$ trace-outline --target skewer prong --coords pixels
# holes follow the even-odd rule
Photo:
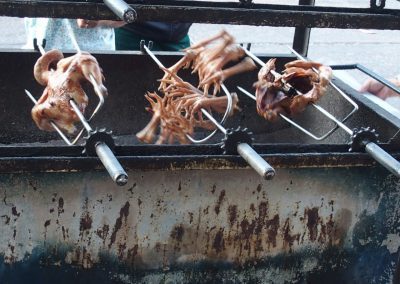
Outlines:
[[[334,84],[331,81],[329,84],[343,96],[349,103],[353,105],[353,110],[341,121],[339,120],[324,109],[314,103],[311,103],[316,109],[335,122],[336,126],[329,131],[323,135],[319,137],[313,134],[296,123],[292,120],[287,117],[280,114],[283,119],[291,124],[306,134],[314,139],[319,141],[323,140],[333,133],[339,126],[348,133],[352,132],[348,127],[343,124],[346,120],[354,114],[358,109],[358,105],[351,99],[341,90]],[[241,47],[247,55],[255,61],[262,66],[265,66],[265,63],[250,51],[243,47]],[[287,82],[284,81],[284,84],[289,88],[295,90],[298,95],[302,95],[301,93]],[[297,56],[301,59],[306,61],[306,59],[299,54],[290,47],[287,47]],[[241,87],[237,86],[244,94],[248,95],[248,92]],[[271,73],[275,76],[281,75],[277,72],[271,69]],[[314,71],[318,73],[317,69],[313,68]]]

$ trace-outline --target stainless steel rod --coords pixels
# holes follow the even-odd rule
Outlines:
[[[246,143],[241,143],[237,145],[237,150],[240,156],[245,159],[248,164],[261,176],[265,179],[267,180],[271,180],[275,175],[275,171],[273,167],[267,162],[252,148]]]
[[[95,145],[96,152],[101,161],[111,177],[118,185],[125,185],[127,182],[128,176],[113,153],[108,146],[104,142],[100,142]],[[85,118],[74,101],[70,99],[70,103],[81,122],[87,131],[88,132],[93,130],[86,120]]]
[[[212,122],[213,122],[220,131],[224,134],[228,133],[227,132],[225,128],[215,120],[213,116],[204,109],[202,108],[201,110],[204,115]]]
[[[392,173],[398,177],[400,177],[400,164],[398,161],[376,144],[372,142],[369,142],[365,147],[366,152],[367,152],[378,162]]]
[[[128,180],[128,176],[127,174],[108,146],[108,145],[103,142],[99,142],[95,147],[96,147],[96,151],[97,155],[101,161],[111,177],[117,185],[122,186],[126,184]]]
[[[254,170],[264,178],[267,179],[271,179],[275,176],[275,171],[272,166],[268,163],[256,152],[246,143],[241,143],[237,145],[237,150],[240,156],[242,156]],[[204,115],[212,122],[213,122],[220,131],[225,134],[227,133],[226,129],[208,112],[202,108],[201,110]],[[143,47],[148,55],[153,59],[160,68],[165,68],[164,66],[158,59],[150,50],[145,44]],[[227,96],[230,101],[230,108],[232,104],[230,94],[227,88],[223,84],[222,87]],[[223,120],[224,121],[227,115],[230,111],[228,113],[226,110]]]
[[[237,151],[240,156],[245,159],[246,162],[261,176],[265,179],[269,180],[273,178],[275,174],[274,168],[257,153],[251,146],[246,143],[239,143],[237,146]],[[201,109],[202,113],[216,125],[219,130],[225,134],[227,133],[227,130],[214,119],[213,116],[203,109]]]
[[[318,105],[314,103],[312,103],[313,106],[326,116],[335,122],[336,124],[350,135],[353,135],[353,131],[343,123],[340,121],[334,116],[326,110]]]
[[[132,23],[136,21],[137,19],[137,12],[125,2],[121,0],[103,0],[104,4],[118,16],[119,18],[127,23]]]

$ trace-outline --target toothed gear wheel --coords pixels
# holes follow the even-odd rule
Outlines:
[[[353,130],[353,134],[351,137],[351,142],[349,143],[350,147],[349,151],[353,152],[357,152],[364,151],[365,146],[370,142],[378,143],[378,135],[375,130],[369,127],[364,128],[363,126],[362,128],[358,129],[357,128]]]
[[[224,151],[224,154],[237,154],[237,145],[240,143],[246,143],[250,145],[252,144],[253,140],[252,136],[251,138],[252,133],[247,130],[247,128],[243,128],[238,127],[237,129],[227,129],[226,133],[225,138],[222,139],[222,143],[223,143],[221,147]]]
[[[89,156],[95,156],[96,154],[96,146],[97,144],[102,142],[106,144],[110,149],[112,152],[115,146],[114,140],[112,136],[112,131],[106,131],[106,129],[96,129],[92,131],[91,131],[87,137],[84,137],[85,140],[83,154],[87,154]]]

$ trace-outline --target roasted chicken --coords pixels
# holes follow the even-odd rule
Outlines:
[[[37,82],[46,87],[42,95],[32,110],[32,118],[41,130],[50,131],[55,131],[49,121],[55,122],[59,128],[66,130],[70,135],[76,131],[75,124],[79,119],[69,103],[70,100],[74,100],[83,114],[88,104],[88,98],[81,85],[85,80],[91,82],[90,76],[93,76],[103,95],[107,96],[107,90],[103,84],[104,77],[97,61],[93,56],[86,52],[82,52],[72,56],[65,58],[61,52],[57,50],[52,50],[47,52],[38,59],[34,67],[34,76]]]
[[[280,114],[291,116],[303,111],[309,103],[314,103],[323,96],[326,92],[327,87],[332,77],[332,71],[330,67],[316,62],[309,62],[298,60],[290,62],[285,65],[285,69],[282,74],[275,72],[275,58],[269,60],[263,68],[261,68],[258,74],[258,80],[254,85],[256,89],[257,112],[267,120],[272,121],[276,120]],[[313,71],[314,67],[318,72]]]

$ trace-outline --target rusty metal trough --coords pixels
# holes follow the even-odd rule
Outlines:
[[[129,175],[129,183],[123,187],[117,187],[110,179],[98,160],[81,154],[82,146],[65,147],[57,136],[38,130],[30,117],[31,104],[22,91],[27,87],[38,98],[42,88],[33,81],[32,69],[39,53],[2,51],[0,55],[0,70],[8,70],[0,75],[0,120],[0,283],[136,283],[373,283],[399,282],[400,212],[399,180],[364,153],[348,152],[348,135],[339,129],[320,145],[282,122],[270,124],[257,116],[253,100],[241,96],[242,112],[228,121],[231,126],[246,126],[255,133],[255,149],[278,170],[273,181],[265,181],[249,168],[240,156],[224,155],[218,144],[192,145],[144,145],[135,140],[134,134],[144,126],[150,117],[144,110],[146,104],[143,94],[156,89],[161,73],[148,56],[137,52],[126,52],[95,55],[103,69],[110,95],[101,114],[93,121],[93,125],[112,129],[117,137],[115,154]],[[338,80],[334,81],[359,104],[360,110],[346,123],[351,127],[369,126],[378,129],[383,148],[396,157],[400,157],[398,140],[395,134],[400,126],[400,120],[371,102]],[[324,131],[333,125],[308,109],[296,120],[316,131]],[[331,89],[320,104],[340,117],[348,112],[347,105]],[[238,84],[249,89],[257,76],[253,72],[226,82],[232,92]],[[158,58],[167,66],[177,61],[180,55],[172,53],[157,53]],[[278,57],[278,68],[294,58],[269,54],[261,58]],[[218,143],[221,137],[216,136],[213,143]]]

